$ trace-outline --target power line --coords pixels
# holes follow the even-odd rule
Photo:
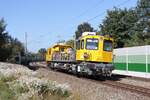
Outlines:
[[[91,8],[96,8],[99,4],[100,3],[104,2],[104,0],[102,0],[95,5],[92,6],[94,7],[90,7],[90,8],[86,10],[82,13],[75,18],[79,17],[77,18],[79,18],[83,15],[87,13],[88,13]],[[107,12],[105,11],[93,17],[88,19],[86,22],[92,21],[93,20],[105,14]],[[117,5],[115,6],[119,7],[125,4],[131,0],[126,0]],[[43,35],[40,37],[44,37],[48,35]],[[72,29],[74,26],[71,27],[71,28]]]
[[[83,12],[83,13],[80,14],[76,17],[74,18],[79,18],[89,12],[90,9],[91,11],[91,8],[96,8],[99,4],[98,2],[95,6],[94,4],[93,7],[91,7]],[[105,14],[107,12],[105,11],[93,17],[88,19],[86,22],[89,22]],[[126,0],[117,5],[115,6],[119,7],[127,3],[128,2],[132,0]],[[39,37],[44,37],[48,35],[43,35]],[[101,3],[105,0],[101,0],[100,3]],[[73,27],[75,26],[71,27],[71,28],[75,28]],[[32,43],[34,41],[33,39]],[[109,7],[109,9],[110,9],[110,8]],[[107,8],[107,10],[108,10],[108,9]]]
[[[104,2],[106,0],[101,0],[95,4],[91,6],[87,9],[75,17],[71,19],[73,20],[78,19],[80,18],[87,13],[89,13],[89,11],[94,10],[92,9],[96,8]],[[75,27],[71,25],[73,27],[69,28],[71,29]],[[64,27],[64,29],[65,29],[65,28]]]
[[[87,20],[87,22],[91,21],[99,17],[100,16],[104,15],[106,12],[105,11],[101,13]],[[125,4],[131,0],[124,0],[126,1],[119,3],[121,4],[116,5],[117,7],[121,7],[120,6]]]
[[[88,19],[86,22],[89,22],[99,17],[104,15],[106,12],[107,11],[103,11],[103,12],[93,17]],[[130,1],[132,0],[126,0],[117,5],[115,6],[119,7],[125,4]],[[75,27],[73,26],[72,26],[71,29]],[[110,9],[110,8],[109,7],[109,9]],[[108,9],[107,8],[107,10],[108,10]]]
[[[78,18],[84,15],[90,11],[91,9],[92,7],[92,9],[97,7],[105,1],[103,0],[99,0],[101,1],[97,3],[91,7],[87,9],[77,16],[74,18]]]
[[[101,16],[105,14],[106,12],[105,11],[101,13],[87,20],[86,22],[92,21],[92,20],[96,19],[96,18]]]
[[[99,17],[104,15],[106,12],[107,11],[103,11],[103,12],[93,17],[86,20],[85,22],[89,22]],[[117,5],[115,6],[119,7],[125,4],[130,1],[132,0],[126,0]],[[71,27],[71,28],[72,29],[74,26]],[[110,9],[110,8],[109,7],[109,9]],[[107,8],[107,10],[108,10],[108,9]]]
[[[86,22],[89,22],[101,16],[103,16],[106,12],[107,11],[103,11],[103,12],[93,17],[88,19]],[[115,6],[119,7],[127,3],[128,2],[132,0],[126,0],[122,2]],[[73,26],[72,26],[71,29],[75,27]],[[111,10],[113,8],[112,6]],[[87,12],[87,11],[88,10],[84,11]],[[78,19],[80,17],[79,15]],[[109,7],[109,9],[110,9],[110,8]],[[107,8],[107,10],[108,10],[108,9]],[[83,14],[83,13],[82,12],[82,14]]]
[[[100,5],[100,4],[104,2],[104,0],[100,0],[100,1],[88,9],[87,9],[82,13],[80,14],[76,17],[74,18],[78,18],[81,17],[81,16],[86,14],[87,13],[92,9],[90,8],[95,8]],[[46,36],[48,35],[40,35],[41,39],[42,38]],[[32,43],[34,41],[33,39]]]
[[[28,51],[27,50],[27,43],[28,45],[27,40],[28,35],[27,37],[27,32],[25,32],[25,51],[26,55]]]

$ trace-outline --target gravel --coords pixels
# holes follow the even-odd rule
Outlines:
[[[81,100],[150,100],[150,98],[142,95],[123,90],[110,87],[100,84],[84,79],[80,78],[78,78],[75,76],[64,73],[53,71],[45,69],[42,68],[37,71],[39,74],[40,75],[44,75],[44,76],[49,78],[51,80],[56,81],[60,83],[68,83],[72,89],[73,93],[77,96],[80,97]]]
[[[135,93],[134,93],[127,91],[119,89],[114,88],[100,84],[96,82],[93,82],[87,79],[79,78],[73,75],[68,74],[60,72],[59,72],[48,70],[49,69],[45,67],[47,66],[41,66],[43,67],[38,67],[38,69],[33,72],[36,72],[37,77],[41,78],[39,77],[45,78],[52,81],[56,81],[57,83],[64,84],[64,83],[69,85],[73,94],[73,96],[76,98],[73,100],[150,100],[150,97],[148,97]],[[135,85],[135,83],[140,85],[142,84],[145,88],[145,86],[149,87],[149,84],[145,82],[145,84],[144,85],[142,81],[137,81],[129,79],[123,78],[119,81],[121,82],[125,82],[126,83],[130,82],[130,83]],[[6,67],[4,63],[0,63],[0,66]],[[12,65],[7,64],[7,66],[13,67],[12,66]],[[16,67],[20,66],[21,65],[13,65]],[[44,63],[37,63],[41,65],[38,66],[40,66]],[[33,64],[34,66],[37,64]],[[26,66],[21,66],[23,67],[25,67]]]
[[[148,88],[150,89],[150,81],[144,80],[139,80],[141,79],[137,80],[139,79],[129,78],[123,78],[118,82],[129,84],[138,86]]]

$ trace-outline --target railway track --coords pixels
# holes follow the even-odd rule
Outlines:
[[[136,93],[146,96],[150,97],[150,89],[148,88],[146,88],[142,87],[129,84],[127,84],[115,81],[110,79],[108,80],[106,79],[105,81],[101,81],[97,79],[90,79],[92,78],[88,79],[90,78],[80,77],[82,79],[87,80],[98,83],[99,84],[100,84],[114,88],[119,89],[125,90],[128,91],[135,93]]]
[[[118,82],[108,81],[104,81],[106,82],[101,82],[105,85],[107,85],[113,87],[122,89],[126,90],[137,93],[142,94],[142,95],[150,97],[150,89],[142,87],[132,85]]]
[[[150,97],[150,89],[148,88],[146,88],[142,87],[129,84],[121,83],[122,82],[113,81],[109,80],[101,81],[96,80],[88,79],[89,81],[96,82],[96,83],[111,87],[113,88],[120,89],[128,91],[135,93],[137,93],[145,96]]]

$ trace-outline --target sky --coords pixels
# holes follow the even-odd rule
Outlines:
[[[91,26],[98,30],[98,26],[102,23],[107,14],[107,10],[111,10],[115,6],[119,8],[132,8],[136,6],[137,0],[0,0],[0,18],[4,18],[8,27],[6,29],[12,37],[17,38],[22,42],[25,43],[25,33],[27,33],[28,49],[28,51],[35,52],[36,52],[41,48],[48,48],[59,40],[67,40],[72,39],[78,25],[84,23],[82,22],[87,22],[91,24]]]

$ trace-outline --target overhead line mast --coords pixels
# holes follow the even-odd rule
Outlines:
[[[28,35],[27,37],[27,32],[25,32],[25,52],[27,55],[28,50],[27,52],[28,49],[27,48],[28,44],[27,41]]]

